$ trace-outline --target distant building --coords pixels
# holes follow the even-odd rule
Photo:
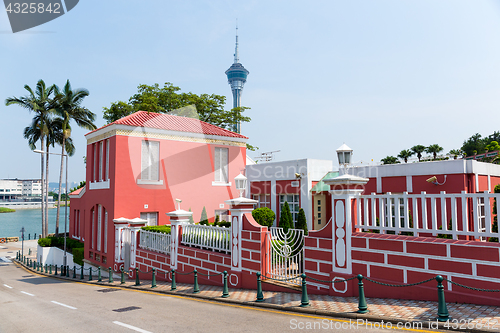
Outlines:
[[[10,208],[16,209],[41,208],[42,185],[40,179],[2,179],[0,182],[0,206]],[[49,209],[54,206],[53,197],[48,196]]]
[[[278,225],[281,209],[285,202],[288,202],[294,222],[296,222],[299,209],[303,208],[305,213],[309,231],[318,228],[318,214],[313,214],[313,194],[312,190],[317,184],[333,167],[333,162],[329,160],[301,159],[280,162],[260,163],[251,165],[247,165],[246,174],[248,180],[250,192],[248,196],[249,198],[259,201],[256,208],[267,207],[274,211],[276,215],[276,221],[275,225]],[[324,221],[320,212],[319,219],[319,227],[324,226],[329,221]],[[321,205],[326,205],[326,201],[318,203]]]

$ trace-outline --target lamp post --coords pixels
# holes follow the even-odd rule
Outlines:
[[[243,197],[243,192],[245,191],[247,184],[247,179],[244,175],[240,173],[239,175],[234,178],[235,182],[236,189],[239,190],[240,194],[240,198]]]
[[[66,175],[65,190],[66,193],[65,198],[65,220],[64,227],[65,225],[64,232],[64,251],[63,264],[65,268],[67,264],[67,250],[66,246],[67,228],[67,220],[68,214],[67,209],[68,209],[67,205],[68,191],[68,162],[69,164],[68,155],[66,154],[52,153],[41,150],[34,150],[34,152],[42,154],[60,155],[62,159],[62,157],[66,157],[66,164],[65,171]]]
[[[338,158],[339,166],[343,166],[344,168],[344,172],[347,173],[346,170],[347,170],[347,166],[351,164],[353,152],[354,151],[350,148],[344,143],[343,145],[336,150]]]

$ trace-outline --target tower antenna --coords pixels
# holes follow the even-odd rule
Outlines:
[[[238,26],[236,22],[236,39],[235,50],[234,59],[234,63],[239,63],[239,59],[238,46]]]

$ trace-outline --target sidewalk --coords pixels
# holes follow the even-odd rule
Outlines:
[[[423,328],[427,328],[430,320],[435,326],[438,309],[438,302],[371,298],[367,298],[369,314],[358,314],[358,297],[338,297],[323,295],[309,295],[310,307],[300,307],[301,299],[301,294],[264,291],[264,302],[256,302],[256,290],[229,289],[229,298],[222,298],[222,286],[199,285],[200,293],[193,294],[193,284],[176,283],[177,289],[171,292],[171,282],[158,281],[156,288],[151,288],[151,280],[142,280],[140,286],[135,286],[135,280],[126,279],[124,284],[120,284],[119,278],[110,283],[104,277],[101,282],[97,282],[97,275],[94,271],[92,282],[87,275],[81,281],[78,269],[76,279],[52,275],[56,278],[101,285],[105,288],[110,286],[144,290],[162,293],[208,299],[221,302],[227,302],[247,306],[265,307],[283,311],[302,312],[311,315],[352,319],[356,320],[363,319],[378,323],[382,321],[394,323],[423,321]],[[500,307],[465,304],[456,304],[448,303],[447,307],[450,317],[454,320],[448,324],[460,331],[475,332],[500,332]],[[440,324],[439,329],[445,329],[449,328]],[[49,275],[35,270],[36,274]],[[457,329],[464,324],[465,329]],[[15,259],[15,253],[11,256]],[[74,275],[71,270],[70,276]]]

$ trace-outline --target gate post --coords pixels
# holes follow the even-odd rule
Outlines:
[[[347,274],[352,274],[351,245],[351,238],[353,227],[356,223],[356,219],[357,207],[356,202],[353,206],[353,199],[357,199],[364,190],[364,185],[366,185],[369,179],[347,174],[328,179],[322,181],[330,186],[330,191],[332,203],[332,267],[332,271]]]
[[[189,219],[194,213],[180,209],[181,199],[176,199],[178,205],[177,210],[165,214],[170,217],[171,233],[170,242],[170,269],[177,269],[178,265],[177,262],[178,250],[178,246],[182,238],[182,225],[189,224]]]
[[[254,205],[258,201],[246,198],[240,196],[239,198],[228,200],[224,202],[230,206],[231,220],[232,218],[231,225],[231,270],[236,271],[242,271],[241,248],[242,241],[241,239],[242,223],[244,214],[252,212]]]
[[[124,263],[124,245],[123,230],[128,224],[128,220],[124,218],[118,218],[120,219],[115,219],[113,220],[115,229],[115,245],[114,258],[114,262],[119,265],[119,264]]]

